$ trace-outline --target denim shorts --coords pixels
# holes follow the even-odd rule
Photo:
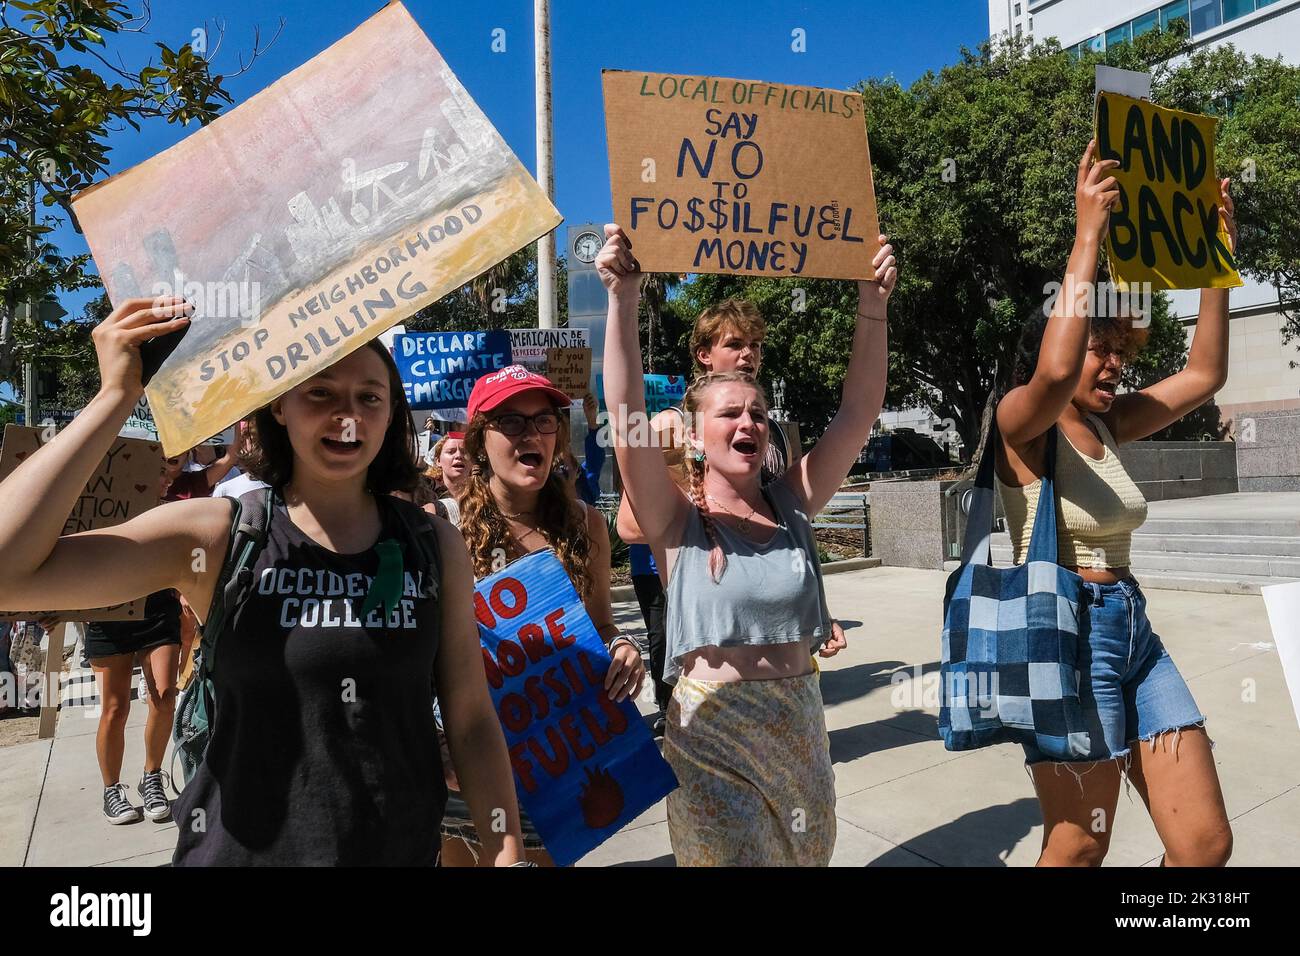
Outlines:
[[[1083,583],[1081,594],[1079,673],[1080,677],[1080,700],[1090,738],[1090,754],[1069,762],[1091,762],[1127,757],[1134,740],[1149,740],[1165,732],[1202,724],[1205,720],[1174,663],[1146,616],[1146,599],[1135,580],[1129,578],[1114,584]],[[1024,745],[1027,765],[1050,760],[1031,744]]]

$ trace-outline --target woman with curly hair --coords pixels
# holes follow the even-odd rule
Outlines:
[[[1049,453],[1054,455],[1059,564],[1078,573],[1084,580],[1080,640],[1080,699],[1089,733],[1089,753],[1067,762],[1055,761],[1030,744],[1023,749],[1045,822],[1039,865],[1099,866],[1108,851],[1122,774],[1126,773],[1145,803],[1165,847],[1165,865],[1222,866],[1231,854],[1232,836],[1203,715],[1165,647],[1146,617],[1146,598],[1129,568],[1132,533],[1147,517],[1147,503],[1118,456],[1118,445],[1161,431],[1210,399],[1226,380],[1228,363],[1228,290],[1205,288],[1186,368],[1139,391],[1119,393],[1123,369],[1147,334],[1131,315],[1097,316],[1095,285],[1101,246],[1120,190],[1112,173],[1117,160],[1095,161],[1095,143],[1090,143],[1077,168],[1076,235],[1063,286],[1048,320],[1027,330],[1011,388],[995,406],[991,447],[1016,563],[1025,561]],[[1221,181],[1218,214],[1235,250],[1234,210],[1226,179]]]
[[[606,522],[598,510],[577,500],[563,472],[561,450],[569,448],[568,396],[544,377],[515,364],[477,380],[467,405],[470,421],[465,433],[465,451],[471,470],[460,498],[460,529],[467,543],[476,579],[499,571],[512,561],[539,550],[551,548],[567,572],[596,629],[609,648],[612,660],[604,685],[610,699],[619,702],[639,692],[644,675],[640,649],[632,639],[621,635],[614,621],[610,596],[610,548]],[[452,794],[444,821],[443,865],[475,865],[479,835]],[[521,813],[527,857],[540,865],[553,865],[527,815]]]

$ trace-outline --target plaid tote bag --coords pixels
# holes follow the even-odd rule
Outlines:
[[[1026,562],[1010,568],[995,568],[989,562],[994,500],[994,461],[998,438],[996,413],[977,475],[967,523],[961,566],[947,578],[942,636],[940,730],[947,750],[967,750],[1004,742],[1031,743],[1051,759],[1064,760],[1088,757],[1090,740],[1079,699],[1079,641],[1081,617],[1084,613],[1081,576],[1057,564],[1057,522],[1054,477],[1058,430],[1054,424],[1046,441],[1046,462]]]

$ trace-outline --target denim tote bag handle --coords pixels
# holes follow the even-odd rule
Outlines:
[[[975,480],[964,538],[960,565],[979,564],[989,564],[990,542],[993,525],[995,487],[994,482],[994,466],[998,435],[996,407],[991,420],[990,428]]]
[[[988,436],[975,481],[963,545],[961,565],[990,563],[990,548],[994,508],[994,467],[998,436],[997,416],[995,407]],[[1054,424],[1047,434],[1045,469],[1039,495],[1039,503],[1026,560],[1056,561],[1057,548],[1054,479],[1058,427]],[[1043,501],[1051,502],[1049,508],[1040,507]]]
[[[1054,424],[1047,434],[1045,470],[1041,482],[1034,524],[1026,556],[1026,562],[1044,562],[1056,564],[1058,554],[1058,536],[1054,479],[1059,427]]]

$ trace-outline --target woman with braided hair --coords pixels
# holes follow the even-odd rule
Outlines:
[[[610,547],[606,523],[598,510],[577,500],[563,471],[560,450],[569,447],[568,396],[544,377],[515,364],[477,380],[466,408],[470,419],[464,435],[464,452],[471,468],[459,493],[459,527],[468,546],[476,580],[492,574],[518,558],[547,547],[553,550],[568,574],[600,637],[608,644],[612,661],[604,686],[610,699],[620,702],[639,692],[644,675],[639,646],[615,626],[610,595]],[[477,857],[479,838],[467,810],[452,793],[443,822],[443,866],[473,866]],[[521,813],[526,857],[539,865],[553,865],[528,816]]]
[[[857,322],[839,410],[816,446],[775,481],[763,485],[761,471],[770,436],[765,395],[751,376],[739,371],[703,375],[691,385],[683,401],[688,475],[686,494],[674,483],[657,443],[640,439],[647,433],[637,321],[640,270],[623,229],[609,224],[597,267],[610,296],[603,375],[615,449],[628,501],[649,544],[665,557],[667,580],[667,673],[679,674],[668,713],[664,750],[681,786],[668,797],[669,832],[678,865],[827,865],[835,840],[834,781],[818,679],[811,653],[830,637],[830,617],[820,588],[820,569],[810,521],[838,489],[865,442],[883,403],[887,359],[886,304],[898,278],[893,253],[884,236],[873,264],[875,282],[860,282]],[[818,652],[829,657],[839,650],[833,645]]]

